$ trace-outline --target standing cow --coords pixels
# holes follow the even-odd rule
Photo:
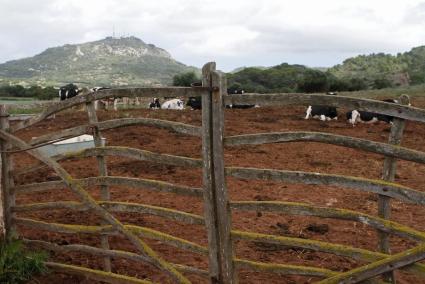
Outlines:
[[[61,101],[77,96],[82,90],[83,89],[79,89],[78,86],[71,83],[64,86],[60,87],[59,92],[59,97]]]

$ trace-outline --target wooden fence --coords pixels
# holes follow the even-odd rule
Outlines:
[[[147,280],[112,273],[111,258],[120,258],[148,263],[166,273],[174,283],[190,283],[186,274],[196,274],[206,278],[210,283],[236,283],[239,269],[282,274],[311,276],[324,278],[320,283],[354,283],[373,278],[382,274],[385,281],[395,281],[391,272],[398,268],[425,279],[425,265],[417,263],[425,258],[425,232],[416,230],[390,220],[391,198],[414,204],[425,205],[425,193],[394,183],[396,168],[396,159],[400,159],[425,164],[425,153],[399,146],[403,133],[405,120],[425,122],[425,110],[408,106],[410,100],[405,96],[401,96],[401,104],[393,104],[372,100],[314,94],[249,94],[226,96],[226,80],[223,74],[215,69],[215,63],[208,63],[203,68],[203,86],[188,88],[144,88],[103,90],[95,93],[87,93],[49,107],[38,116],[10,125],[5,107],[0,108],[0,128],[2,171],[2,190],[4,225],[7,237],[12,236],[16,226],[20,226],[61,233],[82,233],[97,234],[101,236],[101,248],[80,244],[61,245],[36,239],[25,239],[26,243],[57,252],[81,252],[103,257],[103,271],[61,263],[47,262],[48,267],[61,272],[83,275],[90,278],[111,283],[152,283]],[[371,111],[395,117],[388,143],[382,143],[356,138],[317,132],[282,132],[229,136],[224,136],[224,105],[230,104],[249,103],[265,106],[281,106],[317,104]],[[224,164],[224,147],[270,143],[296,142],[296,141],[325,143],[363,150],[385,156],[382,181],[348,176],[256,168],[228,167]],[[344,220],[360,222],[379,231],[379,252],[320,241],[247,232],[232,229],[232,210],[243,211],[268,212]],[[227,191],[226,178],[265,180],[289,183],[333,185],[378,194],[379,215],[375,216],[348,210],[315,206],[310,204],[274,201],[230,201]],[[145,118],[128,118],[103,121],[99,122],[93,105],[96,100],[112,97],[191,97],[202,96],[202,127],[164,120]],[[202,159],[197,159],[151,152],[133,148],[113,146],[101,146],[101,131],[132,125],[148,125],[202,138]],[[261,242],[334,254],[369,263],[345,272],[334,271],[322,268],[272,263],[264,263],[238,258],[234,252],[233,243],[238,240]],[[108,176],[105,156],[116,156],[171,165],[198,168],[202,168],[203,186],[198,188],[145,179],[114,176]],[[143,204],[111,201],[109,187],[115,185],[142,188],[203,199],[204,216]],[[205,226],[208,237],[208,247],[145,227],[124,224],[114,217],[113,212],[135,212],[154,215],[181,222]],[[51,134],[43,135],[26,142],[13,135],[16,131],[29,127],[56,113],[77,105],[85,105],[88,113],[88,123]],[[63,208],[79,211],[87,211],[100,217],[103,222],[98,226],[87,226],[52,223],[19,217],[19,213]],[[145,242],[145,238],[154,240],[208,257],[209,271],[164,260]],[[46,158],[36,147],[45,143],[79,135],[94,132],[95,148]],[[70,201],[24,204],[16,204],[16,194],[48,191],[65,185],[79,198],[79,202]],[[75,180],[60,164],[60,160],[71,158],[96,157],[100,176]],[[14,185],[14,177],[43,167],[50,167],[62,180],[18,185]],[[25,151],[40,161],[39,165],[16,171],[11,162],[11,156],[15,150]],[[416,241],[418,246],[391,256],[388,238],[390,234]],[[109,243],[110,237],[119,234],[123,236],[137,249],[138,253],[110,249]],[[101,186],[101,199],[96,201],[85,189],[95,185]]]

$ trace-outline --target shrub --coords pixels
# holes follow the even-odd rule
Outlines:
[[[0,244],[0,283],[5,283],[12,284],[23,283],[31,279],[33,275],[46,272],[46,269],[44,265],[44,261],[47,258],[47,254],[43,252],[39,252],[31,251],[32,252],[25,251],[21,241],[17,240],[12,240],[7,242],[2,240]]]

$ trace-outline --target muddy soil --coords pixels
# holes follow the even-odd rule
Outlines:
[[[339,174],[377,179],[381,178],[384,156],[326,144],[297,142],[254,146],[225,147],[225,166],[251,167]],[[377,233],[368,226],[353,222],[260,212],[233,212],[232,227],[238,230],[304,238],[324,241],[377,251]],[[364,138],[386,143],[390,132],[389,124],[359,125],[352,127],[344,121],[343,109],[338,121],[324,122],[303,119],[305,109],[301,107],[279,108],[272,107],[241,110],[226,110],[225,135],[266,132],[289,131],[318,131]],[[377,195],[331,186],[306,185],[228,178],[227,183],[230,199],[234,201],[251,200],[271,200],[300,202],[329,207],[350,209],[373,215],[377,215]],[[201,139],[147,126],[134,126],[102,132],[108,144],[132,147],[163,153],[197,158],[201,158]],[[364,264],[348,258],[304,250],[242,241],[236,241],[235,252],[237,257],[256,261],[319,267],[339,271],[345,271]],[[114,157],[107,157],[109,175],[154,179],[196,187],[202,187],[202,170],[165,165]],[[201,215],[203,211],[202,199],[140,189],[111,186],[111,200],[161,206]],[[122,223],[148,227],[207,246],[206,232],[203,226],[175,222],[154,216],[131,213],[115,214]],[[100,120],[129,117],[150,117],[201,125],[201,111],[174,111],[138,109],[140,110],[102,111],[98,113]],[[87,123],[87,114],[82,111],[68,111],[56,116],[55,120],[47,120],[18,132],[18,136],[27,141],[32,137]],[[54,210],[22,213],[18,216],[57,223],[95,225],[100,224],[100,219],[88,213],[65,210]],[[60,234],[20,227],[19,232],[24,238],[44,240],[60,244],[86,244],[100,247],[100,238],[86,234]],[[392,200],[392,220],[425,232],[425,207]],[[207,257],[181,250],[162,244],[158,241],[145,240],[161,257],[169,261],[207,269]],[[168,283],[170,278],[151,266],[120,259],[112,259],[113,272],[144,278],[160,283]],[[395,182],[425,192],[425,166],[411,162],[399,161]],[[241,270],[239,274],[240,283],[309,283],[320,279],[310,277],[278,275]],[[41,193],[17,195],[17,204],[66,200],[78,200],[70,190],[63,188]],[[402,145],[425,152],[425,124],[407,122]],[[70,160],[61,163],[74,178],[96,176],[98,172],[96,159]],[[51,253],[50,260],[101,269],[102,259],[81,253],[63,254]],[[52,170],[45,169],[15,177],[16,185],[58,179]],[[74,276],[53,273],[36,279],[37,283],[94,283],[93,281]],[[399,252],[414,246],[415,242],[397,237],[391,237],[392,253]],[[133,247],[123,237],[110,237],[111,249],[135,251]],[[36,162],[28,154],[14,154],[15,167],[20,170]],[[402,272],[397,272],[399,283],[421,283],[421,280]],[[99,187],[86,189],[96,199],[100,197]],[[186,275],[195,283],[206,283],[203,279],[192,275]],[[412,104],[425,108],[425,100],[415,99]]]

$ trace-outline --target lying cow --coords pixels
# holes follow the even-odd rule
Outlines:
[[[337,109],[334,107],[318,105],[311,105],[307,107],[305,119],[309,119],[310,117],[314,118],[319,119],[322,121],[328,121],[333,119],[337,120],[338,116]],[[328,92],[327,95],[337,95],[337,93],[333,92]]]
[[[229,104],[231,105],[226,105],[226,108],[245,109],[250,108],[259,107],[258,105],[250,104]],[[227,91],[228,95],[237,94],[244,94],[244,90],[240,89],[227,89]]]
[[[161,109],[166,109],[183,110],[184,108],[184,102],[182,100],[178,99],[173,99],[165,102],[161,105]]]
[[[60,87],[59,92],[59,97],[61,101],[77,96],[82,90],[75,85],[71,83],[64,86]]]
[[[375,123],[379,121],[382,121],[388,123],[392,123],[394,117],[387,115],[364,111],[353,110],[346,113],[346,117],[347,121],[353,125],[353,126],[358,122],[370,124]],[[399,103],[398,100],[394,99],[384,99],[386,100],[382,100],[383,102],[394,103]]]
[[[150,102],[148,107],[151,109],[160,109],[161,107],[161,106],[160,102],[158,98],[155,98],[151,101],[153,102]]]
[[[189,97],[188,102],[187,100],[186,106],[190,107],[194,110],[201,110],[202,108],[202,100],[200,96],[196,97]]]

